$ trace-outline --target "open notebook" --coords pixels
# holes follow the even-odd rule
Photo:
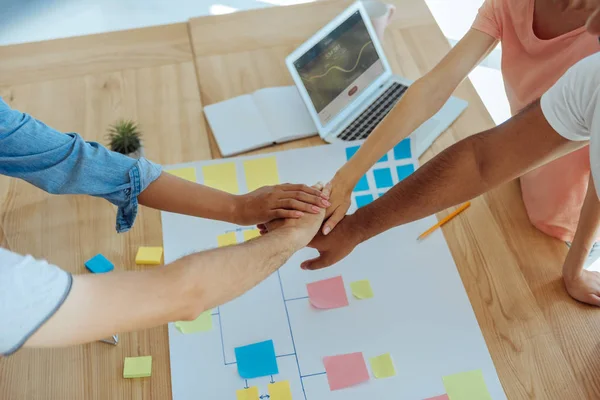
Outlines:
[[[218,145],[223,156],[228,156],[267,146],[276,143],[280,143],[316,135],[317,130],[296,87],[291,85],[286,87],[275,87],[262,89],[250,94],[237,97],[205,107],[204,110]]]

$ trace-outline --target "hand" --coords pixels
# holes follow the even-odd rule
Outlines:
[[[324,268],[332,265],[343,259],[353,251],[355,247],[363,241],[360,235],[360,229],[352,225],[352,215],[344,219],[333,232],[326,236],[319,234],[307,245],[314,248],[320,252],[319,256],[313,259],[304,261],[301,265],[301,268],[307,270],[315,270]]]
[[[351,204],[351,193],[356,183],[352,183],[348,181],[339,174],[336,174],[332,181],[332,192],[330,198],[330,204],[332,205],[327,208],[325,217],[326,219],[321,231],[323,235],[328,235],[346,215],[347,212]]]
[[[284,218],[301,218],[305,213],[314,214],[319,214],[326,207],[330,206],[329,197],[316,188],[301,184],[284,184],[275,186],[265,186],[245,195],[238,196],[236,207],[236,214],[235,223],[242,225],[250,225],[264,223],[275,219]]]
[[[298,249],[305,247],[314,237],[317,233],[323,222],[325,215],[325,210],[321,208],[318,214],[304,214],[301,218],[291,219],[279,219],[271,221],[265,224],[260,224],[259,227],[262,235],[269,233],[267,232],[281,231],[286,230],[291,232]],[[318,184],[313,187],[319,190],[323,189],[322,193],[328,196],[331,190],[331,185],[327,184],[324,189],[322,184]]]
[[[581,302],[600,307],[600,273],[583,269],[579,273],[572,276],[564,275],[564,280],[567,291],[573,298]]]

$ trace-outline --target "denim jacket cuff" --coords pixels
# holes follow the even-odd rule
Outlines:
[[[130,187],[125,189],[126,201],[124,205],[119,207],[117,212],[116,229],[118,233],[128,232],[133,225],[137,214],[138,204],[138,196],[153,182],[159,177],[162,172],[162,167],[144,158],[140,158],[135,165],[129,172],[130,182]]]

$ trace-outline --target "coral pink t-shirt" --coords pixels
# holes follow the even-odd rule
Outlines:
[[[586,33],[585,26],[550,40],[539,39],[535,34],[533,28],[533,20],[535,0],[485,0],[472,27],[500,40],[502,44],[502,72],[506,91],[513,115],[540,97],[573,65],[580,60],[600,50],[598,38]],[[524,202],[531,222],[540,230],[549,235],[565,241],[572,241],[587,188],[590,171],[589,149],[588,146],[531,172],[521,178],[521,185]]]

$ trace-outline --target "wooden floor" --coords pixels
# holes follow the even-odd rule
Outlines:
[[[292,84],[283,61],[285,56],[349,3],[341,0],[195,19],[187,23],[0,48],[0,95],[13,107],[28,112],[59,130],[79,133],[88,140],[104,141],[106,127],[122,116],[138,120],[143,129],[147,158],[166,164],[221,157],[202,114],[202,106],[269,86]],[[519,183],[513,182],[476,199],[469,210],[443,229],[506,393],[509,399],[600,399],[600,311],[572,301],[563,288],[560,273],[567,246],[538,232],[529,224],[520,196]],[[54,350],[24,350],[0,361],[0,399],[167,399],[171,397],[168,341],[165,327],[121,335],[121,343],[115,347],[99,343]],[[135,270],[134,253],[139,245],[161,245],[160,213],[142,208],[133,231],[123,235],[114,234],[115,209],[102,200],[77,196],[50,196],[22,182],[0,176],[0,244],[8,249],[44,258],[74,273],[84,273],[83,261],[99,252],[105,254],[121,270]],[[396,5],[403,10],[388,31],[384,48],[395,71],[413,80],[430,70],[450,48],[422,0],[399,0]],[[455,95],[470,101],[468,111],[426,152],[423,161],[465,136],[492,127],[492,121],[469,81],[462,83]],[[150,379],[126,380],[121,377],[124,356],[153,355],[153,374]],[[269,151],[324,143],[319,139],[313,138],[260,151]]]

